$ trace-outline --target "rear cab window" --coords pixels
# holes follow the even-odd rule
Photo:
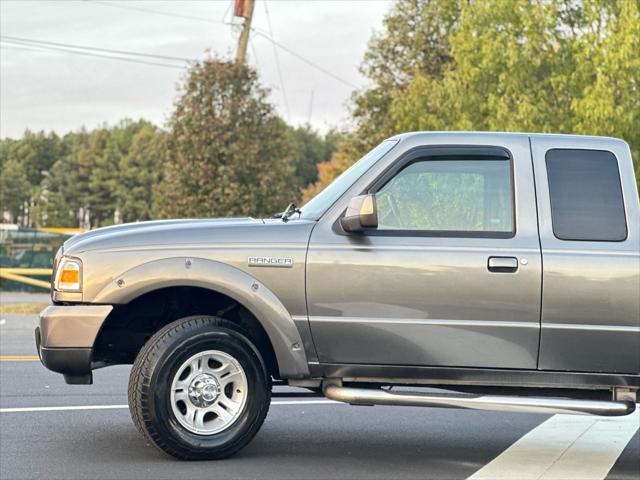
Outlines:
[[[624,241],[627,237],[627,228],[625,210],[618,164],[616,156],[612,152],[601,150],[571,149],[551,149],[546,152],[546,163],[550,198],[553,233],[557,239],[568,241],[586,241],[615,242]]]

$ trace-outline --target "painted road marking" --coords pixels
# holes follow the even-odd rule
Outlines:
[[[640,426],[640,411],[636,410],[633,414],[622,417],[604,417],[561,415],[555,415],[525,435],[492,461],[472,475],[468,480],[497,480],[502,479],[535,480],[600,480],[605,478],[617,459]]]
[[[39,357],[36,355],[0,355],[0,361],[39,361]]]
[[[36,355],[0,355],[0,361],[16,361],[14,362],[23,361],[39,361],[39,357]]]
[[[5,408],[0,408],[0,413],[17,413],[38,412],[61,411],[88,410],[97,410],[120,409],[124,409],[128,408],[128,405],[96,405],[74,406],[45,407]]]
[[[0,413],[20,413],[39,412],[62,411],[91,410],[127,409],[129,405],[123,404],[120,405],[95,405],[73,406],[31,407],[7,408],[0,408]],[[347,405],[340,402],[329,400],[308,400],[304,401],[300,400],[285,400],[283,401],[272,401],[270,405],[305,405],[328,404],[338,404]]]

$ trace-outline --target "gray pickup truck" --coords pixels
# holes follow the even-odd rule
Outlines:
[[[53,305],[42,311],[35,341],[43,364],[75,384],[92,384],[92,370],[115,364],[133,364],[129,386],[129,406],[135,424],[150,443],[180,459],[218,459],[235,454],[255,436],[268,412],[273,382],[303,387],[334,400],[357,405],[399,405],[615,416],[633,412],[640,386],[640,208],[629,146],[614,138],[560,135],[473,133],[407,133],[385,140],[299,210],[291,205],[275,219],[242,218],[156,221],[102,228],[68,239],[55,258],[52,291]]]

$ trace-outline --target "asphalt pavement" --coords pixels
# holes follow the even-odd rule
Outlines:
[[[4,291],[0,291],[0,305],[6,305],[20,303],[30,303],[45,304],[50,302],[51,298],[50,293],[38,293],[22,292]]]
[[[233,458],[215,462],[181,462],[168,457],[146,443],[133,426],[125,403],[129,366],[118,366],[95,371],[93,386],[66,386],[61,376],[48,371],[31,356],[36,354],[33,337],[37,316],[3,314],[0,319],[0,479],[58,478],[63,479],[185,479],[196,478],[319,479],[323,478],[396,479],[586,478],[638,480],[640,476],[640,438],[637,415],[612,422],[591,417],[557,416],[406,407],[354,407],[313,398],[275,397],[264,426],[249,446]],[[278,392],[288,396],[294,389],[277,387]]]

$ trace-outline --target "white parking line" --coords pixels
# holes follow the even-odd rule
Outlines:
[[[312,400],[306,401],[292,400],[272,401],[270,405],[293,405],[316,404],[330,404],[347,405],[346,403],[325,399],[318,400]]]
[[[95,405],[73,406],[61,406],[37,407],[0,408],[0,413],[20,413],[39,412],[62,411],[93,410],[126,409],[127,409],[129,405],[124,404],[120,405]],[[330,400],[309,400],[305,401],[299,400],[284,400],[280,401],[276,400],[271,402],[271,405],[305,405],[328,404],[340,404],[344,405],[343,403]]]
[[[63,406],[41,407],[30,407],[8,408],[0,408],[0,413],[17,413],[38,412],[61,411],[84,410],[96,410],[119,409],[124,409],[128,408],[128,405],[96,405],[74,406]]]
[[[555,415],[525,435],[492,461],[473,474],[468,480],[497,480],[501,479],[528,480],[600,480],[605,478],[617,459],[640,426],[640,413],[637,409],[633,414],[623,417],[595,417],[587,416]]]

